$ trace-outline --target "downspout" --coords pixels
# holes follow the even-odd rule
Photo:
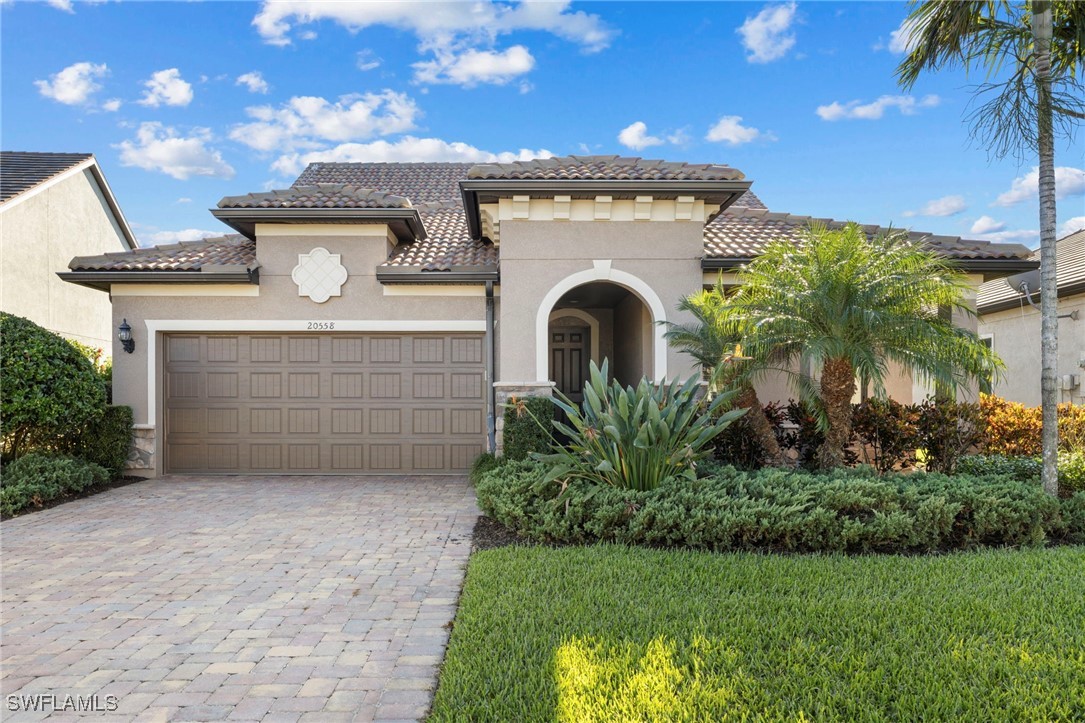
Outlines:
[[[496,404],[494,383],[495,367],[495,340],[494,285],[493,281],[485,281],[486,303],[486,317],[485,350],[487,387],[487,428],[489,451],[496,454]]]

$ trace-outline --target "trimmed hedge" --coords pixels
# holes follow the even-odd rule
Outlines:
[[[127,462],[132,439],[133,413],[129,406],[106,407],[102,417],[92,422],[67,442],[72,454],[89,462],[100,465],[116,477],[122,473]]]
[[[92,486],[108,482],[110,478],[109,472],[101,466],[72,457],[52,456],[39,453],[30,453],[5,466],[3,470],[3,485],[0,489],[0,511],[5,515],[12,515],[31,507],[40,507],[50,501],[64,496],[81,492]]]
[[[545,483],[546,467],[533,462],[509,462],[480,474],[476,487],[480,507],[493,518],[527,538],[542,542],[583,543],[598,541],[710,550],[764,550],[806,552],[921,552],[1005,545],[1038,546],[1049,540],[1085,543],[1085,493],[1063,501],[1051,497],[1035,486],[1004,477],[949,477],[941,474],[876,476],[869,470],[839,470],[823,475],[781,470],[741,471],[724,466],[695,481],[670,482],[646,493],[577,481]]]
[[[531,453],[546,453],[550,451],[553,430],[551,424],[554,418],[555,406],[549,397],[534,396],[510,399],[510,403],[505,405],[503,435],[503,458],[516,461],[529,459]]]
[[[1040,484],[1043,464],[1039,457],[1027,457],[996,455],[970,455],[962,458],[958,464],[958,472],[979,476],[1007,476],[1019,481]],[[1058,452],[1058,470],[1060,495],[1067,498],[1078,492],[1085,492],[1085,451]]]

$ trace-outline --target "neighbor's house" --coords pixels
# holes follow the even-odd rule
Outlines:
[[[979,319],[978,332],[1002,358],[1007,368],[1003,377],[994,382],[993,394],[1030,406],[1041,405],[1041,330],[1038,279],[1030,279],[1031,301],[1019,290],[1020,284],[1011,285],[1018,277],[988,281],[980,287],[977,300]],[[1058,333],[1058,371],[1061,402],[1085,403],[1085,242],[1085,228],[1058,240],[1056,252]],[[1037,262],[1040,256],[1037,250],[1029,257]]]
[[[725,281],[774,238],[794,238],[812,219],[771,212],[749,190],[751,183],[734,168],[609,157],[558,158],[494,165],[451,163],[314,163],[288,189],[224,198],[212,213],[239,233],[221,238],[71,260],[65,280],[112,293],[115,327],[126,319],[133,329],[135,350],[115,353],[114,399],[135,409],[142,461],[154,473],[434,473],[465,470],[476,455],[500,440],[502,404],[512,395],[549,394],[552,387],[577,397],[590,360],[610,359],[614,377],[625,383],[687,376],[695,371],[690,358],[668,347],[661,322],[689,320],[675,310],[681,298],[724,275]],[[983,280],[1033,268],[1027,248],[913,233],[962,266],[977,287]],[[903,378],[893,390],[910,399],[913,384]]]
[[[112,353],[113,325],[109,298],[99,292],[62,282],[54,272],[65,267],[72,256],[130,251],[138,246],[93,154],[17,152],[0,152],[0,311],[24,317],[45,328],[104,351],[108,355]]]

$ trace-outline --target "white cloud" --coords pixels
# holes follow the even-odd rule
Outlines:
[[[91,101],[93,95],[102,87],[96,80],[106,76],[109,72],[107,65],[87,62],[77,62],[50,76],[50,80],[38,80],[34,81],[41,95],[67,105],[83,105]]]
[[[1018,243],[1027,246],[1032,246],[1039,242],[1039,230],[1003,230],[1001,231],[975,234],[974,238],[996,243]]]
[[[1069,219],[1060,225],[1058,232],[1058,238],[1062,238],[1085,228],[1085,216],[1077,216]]]
[[[180,197],[174,202],[177,204],[185,204],[190,203],[192,202],[192,198],[186,197]]]
[[[176,231],[159,231],[139,236],[140,247],[196,241],[206,238],[222,236],[223,232],[190,228]]]
[[[905,54],[911,52],[918,40],[916,32],[920,27],[915,21],[905,18],[901,23],[896,30],[892,31],[890,35],[890,40],[888,44],[888,49],[891,53],[898,54]]]
[[[914,115],[919,109],[938,106],[941,99],[936,95],[927,95],[918,100],[914,96],[896,95],[882,95],[877,100],[865,104],[858,100],[854,100],[847,103],[834,102],[828,105],[819,106],[816,111],[817,115],[825,121],[835,121],[843,119],[855,119],[874,120],[882,118],[886,110],[893,107],[897,108],[902,115]]]
[[[536,61],[525,46],[515,45],[502,52],[487,50],[468,49],[459,53],[441,48],[435,50],[436,56],[433,60],[417,62],[412,65],[415,70],[414,82],[428,84],[452,84],[473,87],[481,83],[503,85],[514,79],[531,71]]]
[[[772,133],[764,133],[758,129],[742,125],[742,116],[722,116],[718,122],[708,130],[705,139],[711,142],[725,142],[730,145],[735,146],[751,142],[759,138],[766,140],[776,140]]]
[[[983,234],[999,232],[1005,229],[1006,224],[984,214],[974,222],[970,229],[970,233],[975,234]]]
[[[156,107],[164,104],[171,106],[187,106],[193,98],[192,86],[181,78],[180,70],[175,67],[154,72],[149,80],[144,83],[147,89],[144,93],[143,97],[138,103],[145,106]]]
[[[102,104],[102,109],[108,112],[115,112],[119,110],[123,103],[120,98],[113,98],[106,101]]]
[[[942,217],[955,215],[963,212],[968,207],[962,195],[950,195],[929,201],[920,209],[916,211],[906,211],[902,214],[907,217],[915,216]]]
[[[782,58],[795,45],[796,37],[789,31],[796,17],[797,5],[794,1],[786,4],[765,6],[756,16],[747,17],[745,21],[736,31],[742,36],[742,45],[747,51],[747,61],[753,63],[767,63]]]
[[[1017,178],[1012,182],[1010,190],[999,195],[992,206],[1011,206],[1038,196],[1039,171],[1036,165],[1029,173]],[[1060,199],[1085,193],[1085,170],[1072,167],[1055,167],[1056,198]]]
[[[646,123],[638,120],[620,131],[617,138],[621,144],[633,150],[641,150],[653,146],[662,145],[664,140],[654,136],[648,135]]]
[[[243,85],[252,93],[267,94],[270,88],[268,84],[259,71],[251,71],[238,76],[234,85]]]
[[[47,2],[50,6],[63,11],[74,14],[74,10],[72,0],[47,0]]]
[[[380,66],[383,62],[382,58],[378,57],[369,49],[360,50],[356,55],[356,65],[359,70],[364,71],[372,70]]]
[[[419,162],[453,161],[470,162],[507,162],[552,157],[552,153],[545,149],[534,150],[528,149],[495,153],[483,150],[463,142],[450,142],[436,138],[421,138],[406,136],[393,142],[379,140],[368,143],[345,143],[333,148],[300,154],[296,153],[282,156],[272,165],[272,169],[285,176],[296,175],[311,162]]]
[[[114,147],[119,148],[122,165],[139,167],[145,170],[161,172],[179,180],[185,180],[194,176],[205,176],[231,178],[235,175],[234,169],[222,159],[221,153],[207,145],[213,138],[208,128],[193,128],[187,137],[179,134],[174,128],[165,126],[158,122],[144,122],[139,126],[135,140],[126,140]]]
[[[344,142],[403,132],[413,129],[420,112],[414,101],[405,94],[385,90],[379,93],[341,96],[334,104],[321,97],[304,96],[294,97],[278,108],[267,105],[246,108],[246,113],[256,121],[235,126],[230,133],[230,138],[260,151],[286,151],[301,148],[311,149],[319,147],[322,141]]]

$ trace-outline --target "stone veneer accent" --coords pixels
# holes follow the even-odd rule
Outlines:
[[[156,431],[154,425],[133,425],[132,441],[125,469],[131,471],[146,470],[155,471],[155,456],[156,450],[155,435]]]
[[[504,406],[512,397],[553,396],[554,382],[498,382],[494,384],[496,403],[496,417],[495,421],[496,437],[496,455],[501,456],[503,452],[503,430]]]

